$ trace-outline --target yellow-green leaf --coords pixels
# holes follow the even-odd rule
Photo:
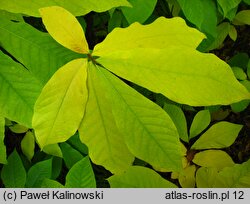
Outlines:
[[[87,78],[87,59],[75,59],[60,68],[52,77],[45,86],[42,91],[36,103],[34,108],[33,125],[34,130],[37,141],[41,148],[47,145],[66,141],[71,136],[75,133],[78,128],[83,116],[88,93],[87,92],[86,82]]]
[[[21,148],[24,155],[30,160],[32,159],[34,155],[35,143],[35,138],[33,133],[29,131],[25,134],[25,135],[21,142]]]
[[[138,158],[154,166],[175,171],[179,171],[181,168],[181,159],[182,155],[178,132],[173,122],[168,114],[157,105],[137,92],[105,69],[99,67],[95,70],[98,75],[100,83],[101,80],[105,88],[105,92],[112,106],[112,112],[114,116],[116,124],[122,134],[130,152]]]
[[[191,148],[192,149],[202,149],[219,148],[223,148],[228,147],[233,144],[233,143],[238,135],[243,126],[241,125],[231,123],[223,121],[217,123],[212,126],[195,142]]]
[[[236,164],[232,167],[227,167],[223,169],[223,170],[219,172],[214,183],[213,187],[218,188],[250,188],[250,158],[249,160],[241,164]]]
[[[230,25],[229,35],[232,40],[235,41],[236,41],[237,37],[237,31],[235,27],[236,26]]]
[[[218,170],[216,168],[212,168],[202,167],[198,169],[196,173],[196,184],[198,188],[212,188],[218,174]]]
[[[9,127],[12,132],[17,133],[24,133],[28,131],[28,128],[22,125],[18,124],[14,124],[14,125]]]
[[[103,12],[115,7],[123,6],[127,6],[131,7],[130,3],[128,1],[124,0],[69,0],[71,1],[63,0],[25,0],[22,1],[18,0],[0,0],[0,9],[6,10],[13,13],[20,13],[25,14],[31,16],[40,17],[40,15],[38,11],[39,8],[51,6],[59,6],[63,7],[68,10],[76,16],[82,16],[92,11],[99,12]]]
[[[229,167],[234,165],[234,163],[230,156],[225,152],[220,150],[205,150],[207,151],[203,151],[196,154],[195,155],[192,161],[196,164],[203,167],[214,167],[218,169],[219,170],[223,169],[225,167]]]
[[[190,133],[189,137],[190,139],[193,138],[199,134],[206,128],[207,128],[210,123],[211,119],[210,113],[209,110],[201,110],[203,111],[199,111],[195,116],[192,122],[190,129]]]
[[[0,114],[0,162],[1,164],[5,164],[7,163],[6,156],[6,148],[4,143],[5,131],[5,121],[4,116],[3,118]]]
[[[250,25],[250,10],[243,10],[239,12],[238,12],[234,19],[233,23],[237,25],[239,24],[242,25],[240,24],[245,24]]]
[[[195,175],[196,169],[195,165],[190,165],[192,166],[187,166],[179,175],[178,179],[181,186],[181,187],[186,188],[194,188],[195,186]]]
[[[190,141],[189,140],[188,138],[187,127],[186,119],[184,113],[180,107],[172,104],[169,104],[165,103],[163,108],[169,115],[173,121],[174,122],[179,134],[180,138],[181,139],[186,142]]]
[[[85,115],[79,129],[80,137],[81,141],[88,146],[90,158],[96,164],[101,165],[113,173],[121,173],[133,163],[134,157],[128,149],[126,145],[122,134],[117,127],[112,111],[112,107],[110,105],[110,101],[107,99],[106,92],[102,83],[102,81],[96,73],[96,67],[91,63],[89,64],[88,79],[88,90],[89,94],[88,101],[86,107]]]
[[[201,53],[194,49],[184,46],[172,46],[170,41],[167,49],[141,48],[119,51],[105,54],[96,60],[107,69],[119,76],[127,80],[131,81],[152,91],[157,93],[161,93],[170,99],[179,103],[195,106],[200,106],[224,104],[229,104],[250,98],[250,94],[243,85],[237,81],[229,65],[214,55]]]
[[[43,152],[47,153],[47,154],[62,158],[63,156],[62,152],[58,144],[49,144],[51,145],[47,145],[43,148]]]
[[[114,52],[124,50],[130,50],[136,48],[156,48],[158,49],[169,48],[170,45],[182,46],[186,46],[195,49],[205,37],[205,35],[197,30],[193,28],[188,27],[183,19],[178,17],[170,19],[160,17],[151,24],[145,26],[138,23],[132,23],[129,27],[125,28],[116,28],[106,37],[104,41],[96,45],[93,52],[93,55],[102,56]]]
[[[158,174],[154,171],[148,168],[143,167],[139,166],[132,166],[122,174],[118,175],[110,176],[112,177],[108,178],[108,182],[110,183],[111,188],[176,188],[177,186],[169,181],[164,179]]]
[[[85,38],[84,32],[80,24],[74,16],[68,11],[61,7],[55,6],[51,6],[53,7],[47,7],[39,9],[44,24],[47,30],[52,37],[59,43],[65,47],[69,49],[78,53],[87,54],[89,51],[88,44]]]
[[[242,68],[238,67],[232,67],[232,70],[235,76],[238,80],[246,80],[247,79],[247,75]]]

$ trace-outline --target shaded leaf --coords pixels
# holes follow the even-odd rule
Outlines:
[[[33,125],[34,130],[37,141],[41,148],[47,145],[66,141],[68,139],[75,133],[82,119],[84,112],[85,106],[87,99],[87,89],[86,85],[87,75],[87,61],[84,59],[77,59],[70,62],[59,69],[53,76],[45,86],[42,91],[36,103],[34,108]]]
[[[233,144],[233,143],[238,135],[243,126],[241,125],[231,123],[223,121],[217,123],[212,126],[192,145],[191,149],[202,149],[219,148],[223,148],[228,147]]]
[[[64,188],[64,186],[60,183],[58,181],[45,178],[42,183],[41,186],[41,188]]]
[[[1,178],[5,188],[22,188],[25,186],[26,178],[26,172],[21,159],[15,149],[9,156],[7,162],[9,163],[4,165],[1,171]]]
[[[218,169],[219,170],[223,169],[225,167],[229,167],[234,165],[234,163],[230,156],[225,152],[220,150],[205,150],[207,151],[203,151],[196,154],[195,155],[192,161],[193,162],[198,165],[204,167],[214,167]]]
[[[249,58],[248,54],[243,52],[241,52],[236,54],[228,61],[228,62],[231,67],[240,67],[244,69],[245,71],[247,68],[247,63],[248,65]]]
[[[199,134],[206,128],[207,128],[210,123],[211,119],[210,113],[209,110],[201,110],[203,111],[199,111],[195,116],[192,122],[190,129],[189,137],[190,139],[193,138]]]
[[[80,152],[84,155],[88,155],[88,147],[83,143],[81,141],[79,137],[79,132],[78,132],[73,136],[69,138],[71,139],[67,140],[68,145],[69,144],[75,149]],[[86,110],[85,111],[86,113]]]
[[[231,25],[229,31],[229,33],[228,33],[230,37],[233,41],[236,41],[237,37],[237,31],[235,27],[236,26]]]
[[[246,80],[247,78],[247,76],[243,69],[239,67],[232,67],[232,69],[236,78],[239,80]]]
[[[63,155],[63,159],[67,168],[70,169],[72,168],[72,166],[83,158],[83,155],[78,151],[65,142],[66,143],[61,143],[60,146],[62,150]]]
[[[62,162],[63,164],[62,159],[63,158],[57,157],[53,157],[52,162],[52,172],[51,179],[57,179],[60,175],[62,168]]]
[[[29,131],[25,134],[25,135],[21,142],[21,147],[23,154],[27,157],[30,162],[34,155],[35,145],[35,138],[33,133]]]
[[[4,143],[5,131],[5,121],[4,116],[3,118],[0,114],[0,164],[5,164],[7,163],[6,156],[6,148]]]
[[[166,111],[173,121],[178,131],[180,138],[181,139],[186,142],[188,142],[189,138],[188,140],[187,126],[186,119],[184,114],[181,108],[175,105],[171,104],[169,104],[165,103],[163,108],[164,108],[165,112]]]
[[[42,161],[35,164],[30,168],[27,174],[27,178],[26,187],[32,188],[36,188],[41,187],[41,185],[44,179],[46,178],[50,179],[52,174],[52,159],[47,159],[49,160]]]
[[[242,0],[229,0],[231,1],[225,0],[217,0],[218,3],[222,9],[224,14],[224,17],[227,16],[228,12],[233,9],[237,7],[241,1]]]
[[[134,157],[130,152],[127,147],[124,140],[123,135],[117,127],[112,111],[112,107],[110,105],[110,100],[107,98],[106,93],[105,85],[103,85],[103,81],[97,73],[96,68],[93,64],[89,64],[88,77],[88,88],[89,94],[84,117],[79,129],[80,137],[81,141],[88,146],[89,150],[89,155],[92,161],[96,164],[102,165],[107,169],[113,173],[121,173],[133,163]]]
[[[121,27],[123,18],[124,18],[123,13],[122,14],[121,10],[115,9],[113,13],[109,15],[111,16],[108,23],[108,32],[110,33],[113,29],[117,27]]]
[[[0,90],[0,106],[1,114],[10,119],[28,127],[31,127],[31,120],[33,113],[33,107],[42,87],[35,77],[26,69],[21,65],[19,63],[15,62],[9,57],[1,52],[0,53],[0,85],[1,83]],[[5,102],[8,101],[8,103]]]
[[[212,0],[205,0],[207,1],[201,0],[177,0],[186,18],[192,23],[200,30],[213,36],[215,35],[216,31],[217,20],[216,5]]]
[[[110,183],[111,188],[174,188],[178,187],[174,184],[164,179],[158,174],[154,171],[148,168],[137,166],[133,166],[128,169],[122,174],[118,175],[114,175],[108,178],[108,182]]]
[[[61,7],[55,6],[51,6],[53,7],[47,7],[39,9],[39,11],[42,17],[43,22],[47,30],[52,37],[59,43],[69,49],[78,53],[87,54],[89,51],[88,44],[85,38],[84,32],[80,24],[74,16],[69,12],[63,8]]]
[[[95,176],[90,162],[89,157],[86,157],[84,158],[78,162],[71,168],[66,177],[66,182],[65,187],[68,188],[95,188],[96,186]]]
[[[164,111],[157,105],[141,95],[133,89],[124,83],[119,79],[104,69],[99,67],[98,69],[95,69],[99,79],[105,87],[108,99],[112,105],[112,110],[117,126],[123,135],[124,138],[130,152],[138,158],[147,162],[150,164],[159,168],[164,168],[178,171],[181,167],[181,147],[177,130],[173,122],[166,112]]]
[[[15,21],[24,21],[22,15],[17,13],[12,13],[4,10],[0,10],[0,18],[2,18]]]
[[[135,22],[144,23],[149,17],[152,14],[157,2],[157,0],[146,0],[148,1],[140,0],[129,0],[130,4],[131,2],[132,7],[122,7],[121,9],[129,24],[131,24]]]
[[[0,42],[2,47],[10,53],[16,59],[26,67],[39,82],[43,85],[47,82],[57,69],[63,65],[71,60],[76,58],[81,55],[73,52],[57,43],[49,34],[39,31],[34,28],[30,25],[23,22],[18,23],[1,19],[0,22]],[[34,84],[34,82],[31,83]]]
[[[220,47],[221,46],[228,35],[230,30],[230,25],[231,27],[230,23],[226,22],[224,22],[218,25],[216,31],[217,29],[217,35],[213,41],[206,49],[206,51],[212,50]]]
[[[0,9],[6,10],[15,13],[21,13],[26,14],[32,16],[39,17],[40,15],[38,11],[39,8],[51,6],[59,6],[63,7],[68,10],[76,16],[81,16],[86,14],[90,12],[91,11],[99,12],[103,12],[108,10],[114,7],[125,6],[130,6],[130,4],[125,0],[107,0],[103,1],[97,0],[83,0],[85,1],[79,0],[64,1],[60,0],[42,0],[44,1],[27,0],[23,1],[15,0],[8,1],[4,0],[0,0]]]

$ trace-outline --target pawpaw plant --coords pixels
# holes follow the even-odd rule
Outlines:
[[[201,31],[187,25],[184,19],[177,17],[170,18],[158,17],[149,23],[143,24],[151,15],[158,1],[153,0],[144,5],[145,11],[139,16],[141,1],[134,0],[104,1],[88,0],[82,7],[78,7],[79,1],[75,0],[69,4],[58,1],[45,1],[38,4],[28,1],[21,6],[14,0],[8,2],[0,0],[0,6],[8,15],[0,15],[0,44],[3,48],[0,55],[0,163],[4,164],[1,171],[1,179],[5,187],[42,187],[67,188],[88,187],[92,188],[97,186],[93,165],[99,165],[109,171],[107,179],[111,187],[179,187],[161,176],[158,172],[171,172],[172,179],[176,179],[181,187],[250,187],[248,179],[250,172],[249,161],[237,165],[223,149],[233,145],[243,125],[222,121],[211,124],[211,111],[208,107],[238,104],[250,100],[249,88],[236,79],[247,80],[247,74],[242,78],[238,68],[233,68],[214,54],[200,52],[198,46],[207,38],[202,31],[213,32],[205,29],[208,22],[201,23],[190,17],[184,1],[177,1],[187,19],[194,23]],[[76,17],[85,15],[91,11],[103,12],[108,10],[111,15],[119,15],[127,25],[123,28],[114,26],[114,18],[110,18],[109,25],[112,31],[106,35],[104,40],[96,44],[92,49],[85,35],[85,31]],[[6,153],[5,140],[8,140],[7,133],[21,136],[20,148]],[[39,31],[24,21],[21,13],[31,16],[40,17],[47,33]],[[194,116],[189,131],[183,107],[206,107]],[[143,90],[162,97],[163,107],[139,90]],[[69,169],[66,174],[64,170],[65,183],[60,182],[60,176],[63,168]],[[222,2],[218,1],[225,16],[229,15]]]

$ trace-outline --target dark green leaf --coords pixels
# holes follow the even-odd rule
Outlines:
[[[8,158],[8,164],[4,165],[1,172],[1,178],[6,188],[22,188],[25,186],[26,178],[26,172],[23,165],[22,161],[15,149],[10,156]]]

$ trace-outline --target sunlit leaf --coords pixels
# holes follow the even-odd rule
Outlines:
[[[145,26],[138,23],[132,23],[129,27],[125,28],[116,28],[106,37],[104,41],[96,45],[93,52],[93,55],[102,56],[114,52],[124,50],[130,50],[136,48],[153,48],[162,49],[166,48],[170,49],[170,45],[182,46],[186,46],[192,48],[196,48],[205,37],[205,35],[194,28],[188,27],[183,19],[178,17],[170,19],[160,17],[151,24]]]
[[[250,160],[248,160],[248,161],[241,164],[236,164],[232,167],[227,167],[223,169],[223,170],[219,172],[214,183],[213,187],[220,188],[249,188],[250,186],[249,179],[250,181]]]
[[[112,106],[112,110],[117,126],[123,135],[124,138],[130,152],[138,158],[147,162],[150,164],[159,168],[164,168],[178,171],[181,167],[181,156],[182,156],[178,133],[176,128],[173,122],[166,112],[157,105],[141,95],[109,72],[102,68],[98,67],[98,69],[95,69],[99,79],[98,81],[102,83],[105,87],[107,96]]]
[[[226,63],[212,54],[205,54],[189,48],[180,46],[175,46],[171,47],[170,44],[168,49],[156,49],[142,48],[124,51],[118,51],[106,54],[97,59],[97,61],[110,71],[127,80],[131,81],[152,91],[157,93],[161,93],[170,99],[177,102],[195,106],[229,104],[245,99],[249,99],[250,94],[235,78],[231,69]]]
[[[41,94],[36,102],[34,110],[33,123],[33,128],[35,129],[35,133],[37,141],[41,148],[47,145],[66,141],[70,136],[74,135],[82,119],[84,112],[85,106],[87,99],[87,90],[86,86],[87,72],[87,61],[84,59],[77,59],[70,62],[59,69],[53,76],[43,89]]]
[[[202,167],[198,169],[196,173],[196,184],[198,188],[212,188],[217,176],[218,172],[219,171],[215,168],[212,168]]]
[[[90,157],[95,164],[102,165],[113,173],[121,173],[133,163],[134,157],[130,152],[127,147],[124,140],[123,135],[117,127],[112,111],[112,107],[110,106],[110,102],[107,98],[105,89],[102,81],[96,72],[96,68],[93,64],[89,64],[88,79],[88,93],[89,91],[88,101],[86,107],[85,115],[79,129],[80,137],[82,142],[87,145],[89,149],[89,153]]]
[[[180,184],[182,188],[194,188],[195,186],[195,178],[196,166],[194,165],[190,165],[192,166],[187,166],[180,174],[178,178]]]
[[[53,7],[47,7],[39,9],[44,24],[47,30],[52,37],[59,43],[69,49],[78,53],[87,54],[89,51],[88,44],[85,38],[84,32],[80,24],[74,16],[68,11],[61,7],[55,6],[51,6]]]
[[[68,1],[62,0],[44,0],[40,1],[32,0],[27,0],[23,1],[17,0],[0,0],[0,9],[6,10],[15,13],[21,13],[26,14],[32,16],[39,17],[40,15],[38,11],[39,8],[51,6],[59,6],[63,7],[68,10],[76,16],[81,16],[86,14],[92,11],[101,12],[107,11],[108,10],[114,7],[125,6],[130,6],[130,4],[125,0],[107,0],[103,1],[97,0],[72,0]]]
[[[233,144],[233,143],[238,135],[243,126],[241,125],[231,123],[223,121],[217,123],[212,126],[192,145],[191,149],[202,149],[219,148],[223,148],[228,147]]]
[[[220,150],[205,150],[207,151],[203,151],[196,154],[195,155],[192,161],[194,163],[200,166],[205,167],[214,167],[218,169],[219,170],[223,169],[225,167],[229,167],[234,165],[234,163],[230,156],[225,152]]]
[[[62,152],[58,144],[48,144],[50,145],[46,145],[43,149],[43,153],[44,152],[47,154],[52,155],[57,157],[61,157],[61,158],[63,157]]]
[[[137,166],[132,166],[122,174],[120,175],[115,175],[108,178],[111,188],[175,188],[178,187],[174,184],[165,179],[164,179],[158,174],[154,171],[148,168]]]

